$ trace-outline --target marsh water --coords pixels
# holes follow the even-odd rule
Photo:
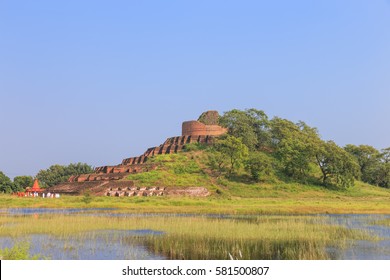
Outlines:
[[[9,237],[0,237],[0,248],[10,247],[17,242],[27,241],[30,245],[30,255],[39,254],[41,258],[60,260],[78,259],[83,260],[121,260],[125,259],[148,260],[154,260],[165,259],[165,257],[151,252],[144,246],[136,241],[137,237],[152,235],[163,235],[164,232],[147,229],[139,230],[99,230],[87,232],[82,235],[75,234],[72,238],[62,238],[49,235],[37,234],[21,237],[16,240]],[[325,217],[329,223],[347,228],[361,230],[379,238],[379,241],[358,240],[353,242],[345,248],[327,248],[327,252],[332,259],[355,260],[390,260],[390,226],[375,225],[375,221],[390,219],[390,215],[370,214],[325,214],[316,216]],[[114,209],[101,208],[87,209],[77,209],[18,208],[20,209],[0,209],[0,215],[14,216],[43,215],[77,215],[123,217],[157,217],[172,216],[189,217],[198,215],[184,214],[139,214],[118,212]],[[210,215],[205,215],[211,219],[244,219],[258,216]]]
[[[359,214],[340,214],[336,215],[325,215],[331,217],[332,222],[338,225],[353,229],[363,230],[379,237],[379,241],[356,240],[350,246],[342,251],[337,252],[339,259],[350,260],[390,260],[390,227],[388,226],[375,225],[375,221],[378,221],[390,218],[390,215],[381,215],[377,214],[373,215]]]

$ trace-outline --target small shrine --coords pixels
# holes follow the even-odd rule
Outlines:
[[[39,187],[38,179],[35,179],[32,187],[27,188],[25,194],[26,192],[27,196],[34,196],[32,197],[42,196],[44,192],[44,190]]]

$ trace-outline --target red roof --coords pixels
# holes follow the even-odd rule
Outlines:
[[[32,188],[25,190],[28,192],[40,192],[44,191],[39,187],[38,179],[35,179],[33,184]]]

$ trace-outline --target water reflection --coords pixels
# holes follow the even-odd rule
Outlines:
[[[373,235],[377,236],[382,240],[376,241],[370,241],[364,240],[354,241],[351,246],[341,251],[333,252],[337,255],[337,259],[350,260],[390,260],[390,227],[387,226],[375,225],[374,222],[386,219],[390,219],[390,215],[372,214],[332,214],[324,216],[330,216],[332,223],[352,229],[362,230],[366,231]]]
[[[4,215],[24,215],[45,214],[66,214],[87,213],[97,213],[102,212],[113,211],[117,209],[115,208],[65,208],[61,209],[55,208],[10,208],[6,209],[0,209],[0,214]]]
[[[155,234],[159,235],[164,233],[159,231],[145,230],[104,230],[100,231],[94,231],[66,238],[61,238],[49,235],[38,234],[15,240],[8,238],[0,238],[0,248],[10,247],[17,242],[22,242],[26,241],[31,244],[30,251],[30,255],[39,255],[45,258],[55,260],[123,260],[127,259],[138,260],[156,260],[165,259],[164,257],[150,252],[143,246],[138,243],[127,241],[134,237]]]

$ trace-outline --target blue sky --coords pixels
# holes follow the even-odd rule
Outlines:
[[[33,175],[53,164],[68,164],[74,162],[85,162],[95,166],[120,163],[123,158],[142,154],[147,147],[160,145],[167,137],[181,135],[181,121],[195,119],[205,110],[214,109],[223,112],[234,108],[243,109],[252,107],[264,110],[271,117],[278,116],[295,121],[302,120],[318,129],[325,140],[331,139],[342,146],[346,144],[368,144],[380,149],[390,146],[390,0],[258,1],[168,1],[52,1],[38,0],[34,1],[0,0],[0,170],[12,177],[19,175]]]

